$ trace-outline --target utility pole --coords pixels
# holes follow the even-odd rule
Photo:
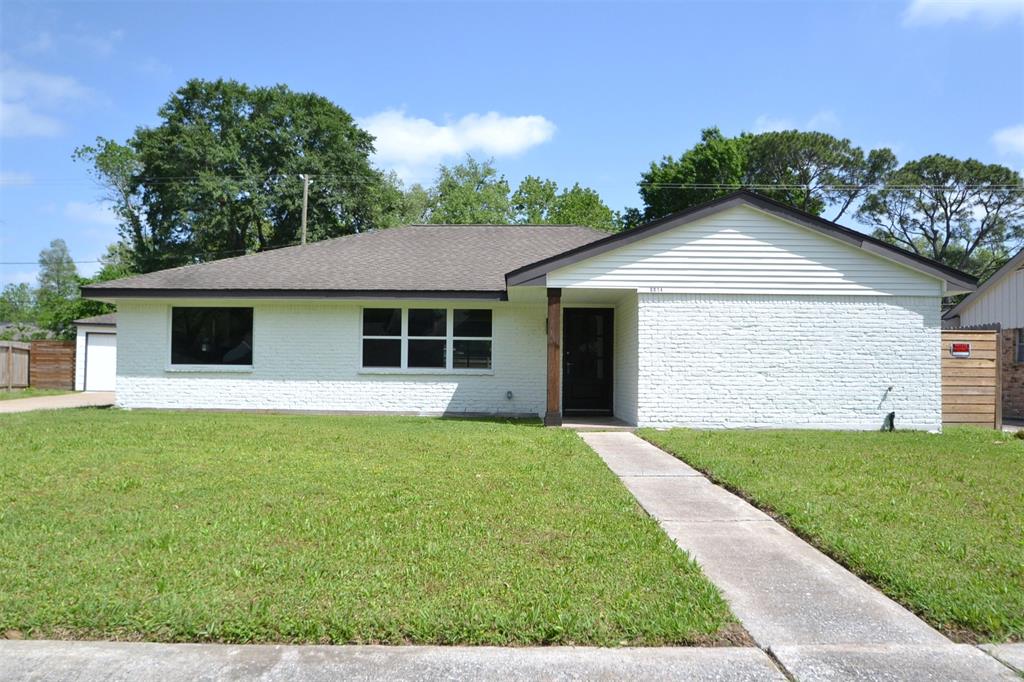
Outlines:
[[[303,198],[301,220],[301,244],[306,244],[307,236],[307,220],[308,198],[308,194],[310,178],[309,174],[303,174],[299,176],[303,179],[304,184],[303,189]]]

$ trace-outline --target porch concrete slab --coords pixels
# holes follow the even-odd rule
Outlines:
[[[115,404],[115,392],[76,392],[59,395],[33,397],[0,401],[0,414],[45,410],[87,407],[107,407]]]
[[[628,432],[586,432],[578,434],[584,441],[599,453],[609,468],[618,476],[702,476],[699,472],[675,457]]]
[[[643,476],[620,476],[621,480],[634,495],[645,510],[663,524],[676,521],[695,522],[736,522],[741,521],[774,523],[771,517],[749,504],[737,496],[713,484],[702,476],[683,476],[665,477]]]
[[[1011,643],[1009,644],[983,644],[978,647],[1024,676],[1024,643]]]
[[[0,641],[0,680],[76,680],[82,682],[156,680],[163,682],[204,680],[318,681],[351,680],[416,680],[494,679],[513,680],[575,680],[590,679],[713,680],[725,682],[784,681],[784,676],[765,653],[755,648],[631,648],[537,647],[323,646],[184,644],[42,641]]]
[[[879,682],[892,681],[975,682],[1020,680],[1011,670],[970,645],[949,643],[939,646],[887,645],[855,646],[850,645],[790,646],[772,647],[772,653],[793,678],[801,682],[864,681]]]

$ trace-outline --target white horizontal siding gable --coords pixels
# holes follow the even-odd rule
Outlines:
[[[736,206],[547,273],[548,287],[636,289],[643,292],[726,294],[773,294],[915,296],[941,296],[943,282],[935,278],[749,206]]]
[[[963,326],[999,324],[1006,328],[1024,328],[1024,266],[1022,268],[1004,275],[999,281],[982,293],[961,312],[960,321]]]

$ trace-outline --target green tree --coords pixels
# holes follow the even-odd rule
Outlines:
[[[430,214],[431,196],[427,189],[417,182],[402,193],[402,203],[398,218],[398,224],[417,224],[427,222]]]
[[[127,277],[138,273],[133,268],[132,253],[122,241],[108,245],[105,255],[100,257],[101,269],[89,280],[93,282],[102,282]]]
[[[671,156],[663,157],[660,162],[652,162],[647,172],[643,173],[639,184],[640,194],[644,204],[643,217],[647,222],[722,196],[740,187],[743,181],[746,161],[744,140],[737,138],[726,138],[716,126],[702,130],[700,142],[676,159]]]
[[[866,153],[849,140],[824,133],[793,130],[755,134],[747,133],[728,139],[716,127],[703,130],[701,141],[678,159],[667,157],[652,165],[640,181],[640,193],[645,205],[644,219],[653,220],[727,194],[741,187],[752,187],[762,194],[819,216],[832,207],[831,219],[838,220],[865,194],[870,186],[879,183],[896,165],[895,155],[885,147]]]
[[[508,182],[503,175],[499,175],[491,159],[480,162],[468,155],[463,163],[440,167],[438,178],[428,192],[429,198],[428,221],[434,224],[504,224],[510,222],[512,213]]]
[[[573,187],[559,192],[557,183],[551,180],[545,180],[535,176],[526,176],[511,198],[515,223],[523,224],[571,224],[588,226],[605,230],[614,230],[618,226],[616,214],[601,199],[597,192],[589,188],[581,187],[577,182]]]
[[[1024,240],[1024,182],[1015,170],[996,164],[985,164],[973,159],[962,160],[937,154],[906,163],[888,177],[885,186],[868,194],[857,212],[858,220],[873,228],[876,236],[891,243],[980,277],[990,275]]]
[[[571,188],[565,190],[557,196],[547,218],[547,222],[558,224],[567,224],[588,226],[598,229],[610,231],[617,229],[617,215],[601,199],[597,192],[589,188],[582,187],[577,183]]]
[[[535,176],[526,176],[521,182],[511,199],[515,222],[522,224],[540,224],[549,222],[549,215],[555,203],[558,189],[557,184],[551,180],[545,180]]]
[[[38,261],[40,268],[38,275],[38,296],[48,296],[69,297],[77,294],[78,275],[76,266],[63,239],[55,239],[50,242],[49,248],[44,249],[40,252]]]
[[[896,156],[887,148],[872,150],[866,155],[848,139],[841,139],[825,133],[790,130],[742,136],[745,152],[744,184],[756,187],[764,194],[813,214],[822,215],[830,206],[835,208],[829,219],[837,220],[845,214],[852,204],[865,195],[869,187],[882,181],[896,166]],[[774,190],[773,185],[783,186]]]
[[[35,306],[34,295],[28,283],[7,284],[0,295],[0,322],[17,323],[32,323],[35,319]]]
[[[298,242],[300,230],[304,173],[311,176],[308,211],[308,234],[311,241],[395,224],[402,206],[402,195],[396,185],[369,163],[374,141],[345,111],[320,95],[294,92],[284,86],[254,88],[231,80],[204,81],[195,78],[176,91],[159,110],[160,125],[139,128],[125,146],[105,139],[76,151],[76,157],[90,162],[121,219],[121,237],[131,248],[134,269],[144,272],[189,262],[209,260]]]
[[[150,225],[146,219],[143,195],[145,188],[141,181],[145,176],[143,166],[135,149],[107,138],[97,137],[94,144],[78,147],[71,156],[76,160],[90,164],[90,173],[103,189],[103,199],[111,205],[119,221],[119,233],[127,259],[142,271],[159,269],[166,253],[173,253],[178,246],[179,239],[172,230],[168,233],[169,225]],[[183,259],[173,258],[176,262]]]

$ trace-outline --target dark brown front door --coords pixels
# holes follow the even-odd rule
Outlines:
[[[563,413],[579,413],[608,414],[612,413],[612,358],[613,310],[609,308],[565,308],[563,314]]]

